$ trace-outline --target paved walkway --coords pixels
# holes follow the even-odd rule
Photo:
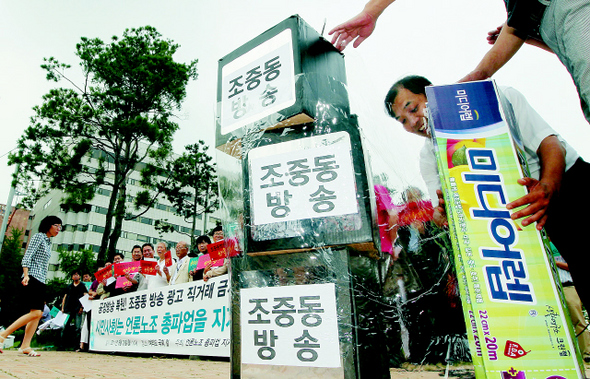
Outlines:
[[[154,357],[133,357],[118,355],[66,352],[41,351],[42,356],[34,358],[19,354],[14,350],[5,350],[4,354],[0,354],[0,379],[23,379],[27,378],[48,379],[64,379],[68,378],[85,379],[120,379],[124,378],[143,379],[178,379],[193,378],[210,379],[229,378],[229,362],[225,361],[205,360],[190,360],[186,358]],[[391,377],[397,379],[441,379],[444,375],[444,366],[424,366],[410,370],[396,369],[391,370]],[[467,378],[472,377],[472,372],[459,369],[451,372],[450,378]],[[590,374],[589,366],[586,366],[586,376]]]

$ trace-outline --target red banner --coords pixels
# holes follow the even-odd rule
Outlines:
[[[157,273],[157,269],[156,269],[158,262],[155,260],[141,260],[140,263],[141,269],[141,273],[144,275],[156,275]]]
[[[140,261],[135,261],[131,262],[125,262],[115,263],[114,266],[114,272],[115,276],[123,276],[126,274],[133,274],[139,272],[141,265]]]
[[[113,276],[113,269],[112,264],[108,266],[103,268],[97,271],[94,275],[97,281],[100,282]]]
[[[221,259],[226,257],[225,248],[225,244],[224,240],[222,240],[217,242],[213,243],[207,245],[207,249],[208,253],[211,258],[211,259],[216,260]]]
[[[128,280],[125,276],[122,276],[117,278],[115,288],[122,288],[127,287],[132,285],[132,282]]]
[[[165,254],[165,266],[168,267],[172,266],[173,262],[172,260],[172,256],[170,251],[166,251]]]
[[[203,269],[210,263],[211,263],[211,267],[223,266],[224,259],[214,260],[212,260],[209,254],[205,254],[200,257],[197,265],[197,269]]]

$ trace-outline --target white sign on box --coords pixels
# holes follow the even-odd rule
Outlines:
[[[341,367],[335,288],[333,283],[275,287],[240,289],[241,305],[241,363],[252,364],[317,367]]]
[[[358,213],[358,202],[356,198],[356,188],[349,133],[337,132],[332,134],[310,137],[257,148],[250,151],[248,155],[250,178],[252,225],[259,225],[289,221],[338,216]]]
[[[295,104],[295,78],[293,52],[292,33],[291,29],[287,29],[229,63],[222,68],[222,94],[220,108],[220,129],[222,134],[226,134],[252,123]]]

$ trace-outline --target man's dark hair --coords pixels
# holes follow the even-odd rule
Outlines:
[[[153,250],[154,250],[154,246],[150,243],[144,243],[141,247],[142,252],[143,252],[143,248],[146,246],[150,246],[152,249]]]
[[[125,257],[124,258],[124,254],[118,252],[113,255],[113,260],[115,256],[120,256],[123,261]]]
[[[38,230],[38,231],[42,233],[47,233],[50,229],[52,225],[57,224],[62,224],[62,220],[59,217],[55,216],[48,216],[41,220]]]
[[[385,98],[384,102],[387,113],[392,117],[395,118],[396,116],[391,108],[392,105],[395,101],[400,89],[404,88],[417,95],[425,95],[425,87],[426,87],[432,84],[429,80],[424,77],[416,75],[411,75],[403,78],[394,83],[388,92]]]
[[[222,225],[217,225],[211,232],[211,234],[215,234],[214,233],[219,231],[223,231]]]
[[[131,251],[132,252],[136,249],[138,248],[139,249],[142,251],[143,250],[141,246],[139,245],[134,245]]]
[[[196,240],[196,245],[198,245],[203,242],[207,242],[205,243],[210,244],[212,243],[210,237],[206,235],[200,235]]]

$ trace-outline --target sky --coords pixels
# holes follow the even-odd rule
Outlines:
[[[121,1],[55,0],[51,1],[31,0],[12,1],[0,0],[0,131],[0,203],[7,203],[13,167],[9,167],[7,154],[14,148],[33,114],[32,107],[42,103],[42,97],[51,88],[68,84],[48,82],[41,67],[44,57],[53,57],[72,66],[68,74],[76,80],[82,78],[74,48],[81,37],[100,38],[107,43],[113,35],[121,36],[125,29],[149,25],[155,27],[163,36],[181,45],[174,59],[184,63],[198,58],[198,79],[188,84],[186,100],[177,118],[180,128],[175,137],[175,152],[182,152],[183,146],[202,139],[214,146],[218,60],[289,16],[297,14],[320,33],[325,25],[325,37],[330,29],[354,16],[363,8],[365,1],[347,0],[215,0]],[[365,146],[370,156],[373,174],[387,172],[392,186],[399,190],[411,185],[426,189],[418,170],[418,155],[423,138],[405,133],[399,124],[385,114],[383,99],[392,83],[407,74],[424,75],[437,85],[455,82],[473,69],[489,48],[486,39],[487,32],[502,24],[506,17],[503,2],[499,0],[397,0],[382,15],[372,36],[356,49],[349,47],[344,51],[351,111],[358,115]],[[590,160],[590,126],[583,117],[576,90],[567,71],[554,55],[530,46],[524,46],[513,59],[494,76],[497,84],[511,86],[523,93],[529,102],[586,160]]]

